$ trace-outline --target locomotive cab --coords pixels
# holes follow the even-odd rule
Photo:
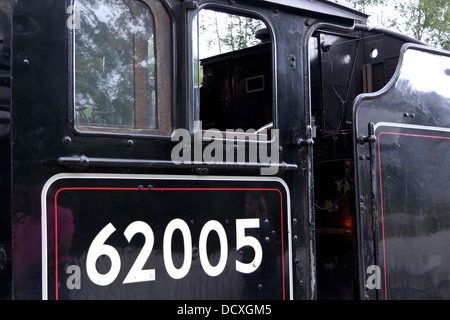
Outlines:
[[[364,26],[367,16],[338,1],[276,0],[78,0],[20,1],[0,0],[0,289],[0,299],[224,299],[229,300],[282,299],[444,299],[450,297],[450,258],[444,245],[449,241],[449,162],[450,120],[449,116],[450,54],[393,32]]]
[[[358,239],[359,223],[355,182],[354,125],[354,101],[360,94],[376,92],[386,86],[394,75],[400,57],[401,47],[406,43],[418,43],[416,40],[383,30],[370,29],[361,24],[347,30],[336,25],[314,29],[307,43],[307,68],[309,83],[309,113],[306,120],[305,138],[315,142],[310,147],[312,151],[310,160],[313,193],[311,197],[310,210],[313,214],[313,228],[317,290],[317,299],[354,299],[365,293],[360,288],[361,278],[366,276],[360,267],[361,244]],[[217,128],[223,132],[228,128],[258,128],[266,124],[273,128],[272,105],[276,105],[272,93],[277,83],[270,80],[276,67],[272,67],[272,37],[267,26],[259,31],[266,39],[254,46],[208,57],[200,60],[199,68],[202,79],[198,107],[203,129]],[[289,62],[292,69],[296,68],[296,57],[290,54]],[[290,139],[294,139],[299,128],[289,128]],[[216,16],[225,12],[211,10],[200,10]],[[240,116],[247,110],[249,118]],[[278,113],[283,112],[283,106],[278,106]],[[282,77],[277,80],[283,82],[288,81]],[[199,43],[204,35],[199,33]],[[199,46],[199,54],[203,48]]]

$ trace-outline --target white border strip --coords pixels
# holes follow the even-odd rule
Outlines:
[[[289,265],[289,299],[293,300],[293,273],[291,259],[292,259],[291,226],[291,216],[290,193],[288,185],[281,178],[275,177],[256,177],[226,176],[199,176],[177,175],[146,175],[132,174],[128,175],[122,174],[100,174],[78,173],[62,173],[52,176],[44,185],[41,194],[41,214],[42,268],[42,300],[48,300],[48,277],[47,234],[47,193],[52,184],[59,180],[68,179],[101,179],[134,180],[188,180],[221,181],[275,181],[280,183],[285,189],[287,197],[287,206],[286,210],[287,214],[287,226]]]

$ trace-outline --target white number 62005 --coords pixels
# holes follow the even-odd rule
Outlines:
[[[110,222],[96,235],[89,248],[86,261],[86,270],[91,281],[100,286],[106,286],[115,281],[119,274],[121,267],[121,260],[119,252],[112,246],[105,243],[108,238],[117,230]],[[192,261],[192,237],[189,227],[186,222],[181,219],[173,219],[166,227],[163,238],[163,253],[164,263],[167,273],[174,279],[182,279],[188,274]],[[228,255],[228,242],[226,232],[222,225],[217,220],[210,220],[202,228],[199,239],[199,251],[200,261],[205,273],[212,277],[220,275],[226,267]],[[152,228],[146,223],[142,221],[135,221],[125,229],[124,234],[129,243],[136,233],[142,233],[145,239],[144,245],[124,280],[123,283],[129,283],[151,281],[155,281],[155,269],[144,269],[145,264],[151,254],[155,240]],[[254,251],[254,259],[249,263],[244,263],[236,260],[236,268],[238,272],[249,274],[257,270],[261,264],[263,256],[262,246],[257,238],[245,234],[246,229],[260,228],[260,221],[256,218],[251,219],[236,219],[236,251],[249,245]],[[175,230],[181,231],[184,245],[184,259],[183,264],[180,268],[176,268],[172,259],[172,238]],[[209,262],[207,252],[208,235],[214,231],[219,236],[220,252],[219,262],[214,266]],[[102,256],[109,257],[111,265],[109,271],[105,273],[100,273],[97,268],[97,260]]]

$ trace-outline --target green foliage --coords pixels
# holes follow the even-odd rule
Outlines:
[[[403,21],[392,21],[392,26],[402,30],[408,31],[414,38],[428,43],[432,45],[450,49],[450,0],[435,0],[431,1],[427,0],[417,0],[415,1],[395,1],[394,8],[404,17]]]
[[[226,34],[222,41],[225,46],[229,48],[233,51],[245,48],[254,45],[259,42],[255,37],[255,32],[263,26],[261,21],[246,17],[227,14],[228,18],[227,21]]]
[[[350,0],[351,3],[359,10],[363,12],[365,12],[368,7],[371,6],[383,4],[383,3],[387,1],[384,0]]]
[[[393,29],[436,47],[450,49],[450,0],[353,0],[349,0],[352,5],[357,9],[367,13],[370,9],[381,8],[383,14],[389,16],[381,22],[384,27]]]

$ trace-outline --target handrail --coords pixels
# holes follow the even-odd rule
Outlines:
[[[138,168],[164,168],[195,169],[199,168],[216,169],[257,170],[255,169],[267,168],[276,166],[281,171],[298,170],[298,166],[295,164],[289,164],[284,162],[278,163],[231,162],[208,163],[206,162],[193,162],[177,164],[172,161],[162,160],[123,159],[119,158],[93,158],[82,155],[81,156],[61,157],[56,160],[60,166],[76,169],[81,169],[93,167],[115,167]]]

